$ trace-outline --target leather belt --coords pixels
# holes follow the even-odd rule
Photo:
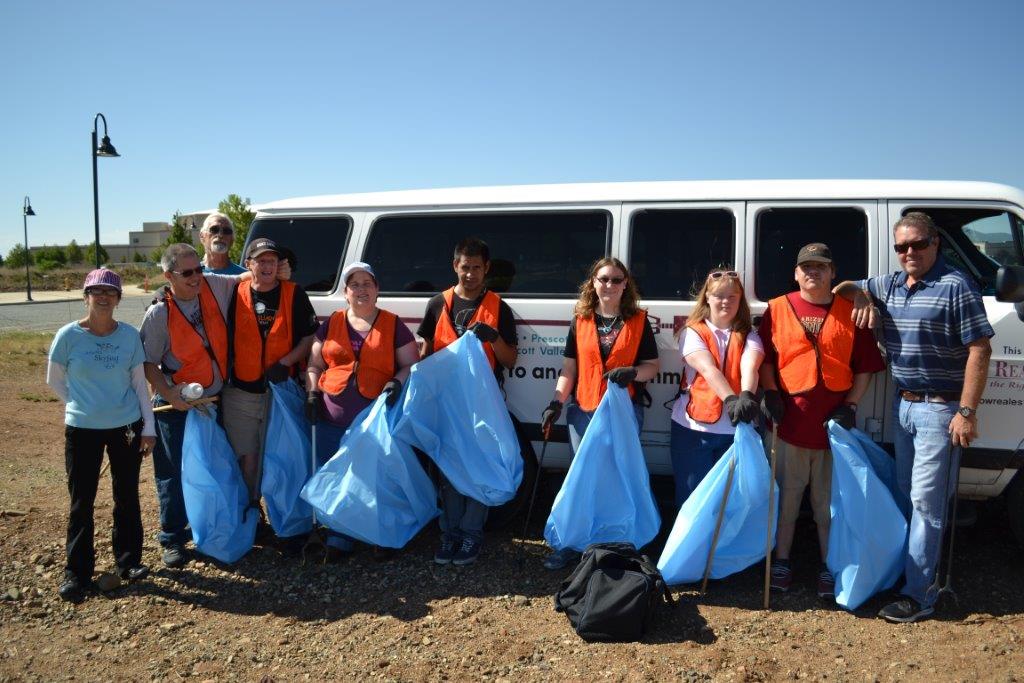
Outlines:
[[[959,394],[952,392],[933,392],[929,391],[921,392],[913,392],[909,390],[899,390],[899,395],[903,400],[916,403],[920,402],[939,403],[944,403],[959,400]]]

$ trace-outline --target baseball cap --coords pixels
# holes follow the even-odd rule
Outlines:
[[[377,284],[377,278],[371,266],[364,262],[353,262],[344,267],[341,275],[342,283],[346,284],[350,276],[356,272],[363,271],[370,275]]]
[[[83,291],[87,291],[89,288],[102,286],[116,289],[120,295],[122,291],[122,281],[120,275],[111,270],[104,268],[91,270],[86,276],[83,287]]]
[[[806,262],[832,263],[832,256],[830,248],[825,243],[811,243],[802,247],[798,253],[796,263],[798,264]]]
[[[269,251],[273,252],[280,257],[282,253],[280,249],[273,240],[265,238],[258,238],[251,243],[248,248],[246,254],[246,259],[252,259],[257,257],[261,254]]]

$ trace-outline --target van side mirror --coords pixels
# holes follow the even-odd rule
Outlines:
[[[1001,266],[997,271],[995,286],[995,296],[997,301],[1004,302],[1015,303],[1024,302],[1024,266],[1010,266]]]

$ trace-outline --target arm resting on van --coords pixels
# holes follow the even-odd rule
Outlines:
[[[879,310],[874,306],[869,294],[852,281],[844,281],[833,288],[832,293],[853,302],[854,306],[851,318],[857,327],[873,329],[880,322]]]
[[[990,339],[986,337],[975,341],[968,344],[968,356],[965,371],[964,385],[960,400],[960,406],[978,409],[987,380],[987,372],[991,351]],[[949,428],[953,445],[966,447],[978,437],[977,424],[977,415],[966,418],[957,412],[951,421]]]

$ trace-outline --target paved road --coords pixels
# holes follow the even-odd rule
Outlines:
[[[0,305],[0,332],[17,331],[15,330],[54,332],[68,322],[82,318],[84,314],[84,307],[81,298],[68,301],[58,301]],[[152,298],[152,294],[145,296],[125,296],[119,305],[116,314],[117,319],[139,327],[145,310]]]

